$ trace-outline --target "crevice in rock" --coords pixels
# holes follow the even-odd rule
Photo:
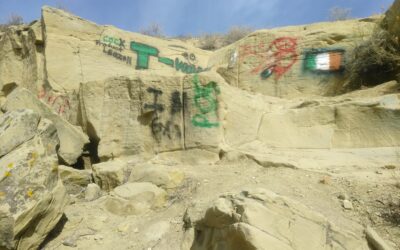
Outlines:
[[[180,78],[181,90],[181,104],[182,102],[181,119],[182,123],[181,124],[182,130],[182,134],[183,136],[181,140],[182,144],[183,150],[186,150],[186,129],[185,122],[186,124],[185,113],[186,112],[188,105],[187,94],[188,93],[184,92],[184,78]]]
[[[68,222],[68,219],[65,214],[63,214],[58,222],[55,226],[46,237],[42,243],[40,245],[38,249],[45,249],[46,245],[50,242],[58,237],[62,232],[66,223]]]

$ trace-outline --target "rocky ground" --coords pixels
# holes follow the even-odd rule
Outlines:
[[[53,234],[51,239],[43,248],[48,249],[69,249],[73,247],[80,249],[109,249],[117,245],[119,249],[179,249],[182,245],[185,229],[183,218],[188,207],[198,204],[209,204],[223,194],[235,194],[247,189],[264,188],[302,203],[324,216],[342,229],[352,231],[362,235],[364,230],[363,225],[370,225],[386,240],[395,248],[399,247],[400,231],[398,226],[399,198],[399,166],[392,165],[384,162],[374,168],[365,168],[361,165],[337,165],[334,169],[322,168],[318,171],[271,166],[261,166],[251,159],[236,157],[232,159],[225,157],[220,160],[212,161],[205,159],[185,159],[183,163],[178,162],[175,157],[153,160],[151,164],[158,168],[172,167],[178,169],[186,175],[180,186],[170,192],[167,204],[158,210],[139,215],[125,216],[119,216],[105,209],[104,202],[108,196],[103,196],[96,201],[88,202],[77,196],[67,208],[62,232]],[[186,152],[191,155],[202,155],[198,152]],[[331,158],[332,164],[335,160]]]

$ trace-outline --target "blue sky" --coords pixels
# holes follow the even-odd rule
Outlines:
[[[25,21],[29,22],[40,17],[40,8],[44,5],[56,6],[60,5],[65,7],[72,13],[100,24],[110,24],[125,30],[138,31],[152,23],[159,23],[167,35],[173,36],[185,34],[195,35],[207,32],[226,32],[231,26],[247,26],[257,29],[310,23],[328,20],[329,10],[333,7],[352,8],[352,17],[365,17],[382,12],[390,6],[393,0],[112,0],[0,0],[0,22],[5,22],[12,13],[22,15]]]

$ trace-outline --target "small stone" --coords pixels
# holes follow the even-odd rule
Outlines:
[[[136,233],[140,232],[139,231],[138,227],[137,229],[136,227],[133,232]]]
[[[120,224],[117,229],[119,231],[117,232],[126,233],[129,229],[130,225],[127,223],[122,223],[124,224]]]
[[[346,193],[342,193],[338,195],[338,199],[343,200],[348,200],[349,198],[349,197]]]
[[[348,200],[343,200],[343,207],[347,210],[353,210],[353,206],[351,202]]]
[[[62,243],[63,245],[71,247],[77,247],[76,239],[77,241],[76,237],[71,237],[64,239]]]
[[[381,174],[379,175],[383,174],[383,172],[379,170],[374,173],[379,174]]]
[[[325,176],[319,181],[322,185],[323,184],[329,185],[331,182],[331,178],[329,176]]]
[[[97,184],[93,183],[92,183],[88,185],[85,192],[85,200],[88,201],[92,201],[98,199],[100,197],[100,193],[101,189],[100,188]]]
[[[101,235],[95,235],[94,238],[96,241],[101,240],[102,240],[105,238]]]

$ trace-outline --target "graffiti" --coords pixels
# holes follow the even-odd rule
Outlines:
[[[319,73],[336,73],[344,71],[344,55],[345,51],[342,49],[316,49],[310,50],[305,52],[304,62],[303,67],[304,71],[308,72]]]
[[[249,45],[244,45],[240,46],[240,59],[243,60],[248,57],[254,57],[258,62],[262,61],[250,72],[254,74],[259,74],[262,79],[268,79],[271,75],[275,75],[275,80],[279,80],[284,74],[290,70],[292,66],[296,63],[298,58],[297,49],[297,41],[295,38],[287,37],[280,37],[271,42],[268,47],[262,42],[255,46]]]
[[[171,96],[171,115],[175,115],[176,113],[180,113],[183,108],[182,102],[181,99],[181,95],[179,91],[174,91]],[[182,99],[187,99],[186,94],[184,91],[184,98]]]
[[[132,61],[132,58],[128,56],[125,56],[121,54],[118,52],[114,51],[111,49],[106,49],[106,47],[103,47],[103,52],[108,55],[113,57],[121,61],[126,62],[126,64],[127,64],[131,65]]]
[[[191,62],[195,62],[196,60],[196,56],[192,53],[188,54],[190,53],[185,52],[181,54],[183,55],[182,56],[188,61]]]
[[[236,64],[238,56],[238,50],[236,49],[235,51],[231,52],[230,58],[229,61],[228,67],[231,68]]]
[[[112,44],[108,43],[104,43],[98,40],[96,40],[96,45],[104,47],[103,48],[103,53],[104,53],[126,63],[126,64],[131,65],[132,63],[132,59],[130,56],[126,56],[121,54],[122,49],[121,45],[120,47],[113,46]],[[119,44],[122,45],[122,42]],[[124,44],[123,46],[125,46]]]
[[[164,93],[161,90],[150,87],[146,91],[153,94],[153,103],[151,104],[145,104],[145,109],[151,109],[157,112],[162,112],[164,111],[164,107],[163,105],[158,103],[158,97]]]
[[[192,119],[192,123],[194,126],[206,128],[218,127],[220,122],[210,122],[207,116],[208,114],[212,114],[218,118],[217,112],[218,108],[217,95],[220,95],[220,90],[216,82],[211,81],[207,85],[203,86],[200,83],[199,78],[197,74],[195,74],[193,79],[194,91],[194,104],[197,109],[200,113],[195,114]]]
[[[178,71],[180,71],[187,74],[199,73],[205,71],[204,69],[200,67],[196,67],[195,65],[186,63],[181,61],[177,58],[175,60],[175,69]]]
[[[57,114],[62,115],[64,114],[71,109],[69,98],[65,96],[58,94],[52,94],[46,93],[46,91],[43,87],[39,92],[37,97],[52,107],[53,110],[57,112]]]
[[[175,114],[182,110],[182,103],[180,99],[180,92],[176,91],[172,93],[171,98],[172,105],[171,106],[171,116],[169,120],[165,122],[165,124],[161,121],[159,116],[163,113],[165,109],[163,104],[159,104],[159,97],[164,93],[160,89],[156,89],[151,87],[147,88],[147,92],[153,95],[153,102],[150,104],[145,104],[144,108],[153,112],[153,117],[150,125],[152,133],[157,142],[160,142],[163,136],[165,136],[172,140],[174,137],[181,138],[181,133],[180,126],[173,122]]]
[[[103,37],[102,38],[102,42],[105,44],[118,46],[121,50],[126,48],[125,45],[125,40],[124,40],[120,38],[116,38],[109,36],[105,36]]]
[[[152,56],[158,57],[159,51],[158,49],[142,43],[132,42],[131,42],[130,46],[131,50],[136,52],[137,54],[137,58],[136,69],[148,69],[149,65],[149,57]]]
[[[159,62],[171,67],[175,67],[175,71],[180,71],[187,74],[198,73],[206,70],[193,64],[184,62],[179,60],[179,58],[175,58],[175,60],[165,57],[159,57],[159,50],[156,48],[143,43],[139,43],[132,41],[130,45],[131,50],[137,53],[136,69],[149,69],[150,56],[158,58],[158,62]],[[195,54],[188,54],[186,53],[189,60],[196,60]]]

